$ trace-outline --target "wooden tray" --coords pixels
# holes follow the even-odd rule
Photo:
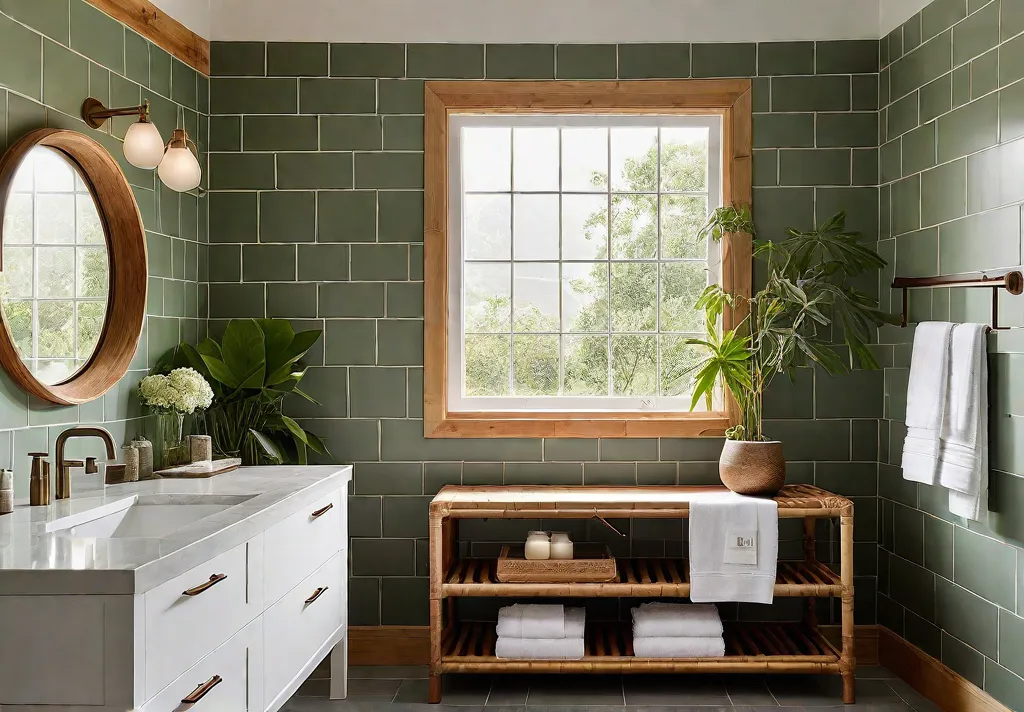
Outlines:
[[[606,546],[576,546],[577,558],[571,559],[526,560],[523,547],[503,547],[497,562],[496,577],[498,581],[509,583],[602,583],[618,581],[616,561]]]
[[[219,460],[205,461],[165,469],[154,472],[155,476],[163,478],[207,478],[235,470],[241,465],[241,460],[237,458],[228,458]]]

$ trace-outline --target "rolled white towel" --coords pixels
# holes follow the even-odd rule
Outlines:
[[[720,657],[725,656],[725,646],[723,638],[703,637],[643,637],[633,639],[634,657],[643,658],[697,658]]]
[[[633,629],[633,637],[714,637],[721,638],[723,634],[723,626],[716,606],[709,604],[695,604],[651,602],[632,609]]]
[[[497,634],[506,638],[547,639],[583,638],[585,623],[585,610],[581,608],[567,608],[561,605],[533,604],[516,604],[499,609],[497,628]]]
[[[580,659],[584,656],[585,648],[583,637],[573,638],[547,639],[531,638],[510,638],[498,636],[496,643],[496,657],[500,659],[534,659],[538,660],[551,659]]]

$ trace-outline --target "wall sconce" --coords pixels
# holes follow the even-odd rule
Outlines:
[[[107,109],[99,100],[90,97],[82,105],[82,117],[91,128],[98,129],[110,118],[124,116],[138,116],[139,120],[131,125],[125,135],[123,146],[125,158],[134,166],[147,170],[158,169],[158,175],[165,185],[178,192],[186,192],[196,188],[201,184],[202,173],[198,158],[198,150],[184,129],[175,128],[172,138],[165,146],[159,131],[150,118],[150,107],[147,99],[141,106],[113,109]],[[190,143],[196,154],[189,147]]]

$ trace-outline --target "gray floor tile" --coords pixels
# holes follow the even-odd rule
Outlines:
[[[444,677],[442,692],[442,700],[445,705],[466,706],[483,706],[487,700],[491,685],[490,676],[468,675],[455,676],[451,675]],[[397,703],[428,703],[428,680],[421,679],[403,681],[394,700]]]
[[[768,676],[767,680],[768,688],[782,707],[820,707],[843,706],[841,678],[837,675],[810,676],[806,675],[788,675],[784,676]],[[903,701],[883,680],[858,680],[856,687],[857,702],[862,705],[898,705]]]
[[[778,702],[771,693],[764,677],[756,675],[737,675],[725,677],[726,690],[733,706],[761,706],[766,707],[779,706]]]
[[[931,700],[923,696],[915,690],[907,683],[900,679],[891,679],[886,681],[888,685],[900,698],[917,712],[940,712],[941,708]]]
[[[349,668],[349,679],[427,679],[429,672],[428,666],[353,666]]]
[[[403,680],[379,679],[348,679],[348,694],[350,699],[374,698],[379,702],[391,702],[395,697]]]
[[[722,676],[684,675],[630,675],[623,680],[626,706],[663,705],[668,706],[720,706],[726,707],[733,706],[726,691],[725,681]]]
[[[856,670],[856,677],[859,679],[895,679],[896,675],[891,671],[884,667],[880,666],[858,666]]]
[[[531,684],[536,676],[522,675],[500,675],[493,678],[491,689],[486,704],[489,709],[493,707],[514,707],[526,705]]]
[[[535,705],[542,706],[624,706],[622,679],[619,675],[552,675],[539,677],[531,686],[527,703],[531,708]]]

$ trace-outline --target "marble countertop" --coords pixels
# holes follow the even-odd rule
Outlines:
[[[72,476],[72,497],[42,508],[19,504],[12,514],[0,516],[0,595],[79,594],[140,594],[242,543],[332,491],[344,487],[351,479],[351,465],[248,467],[206,479],[160,479],[104,487],[97,475]],[[158,538],[88,538],[47,531],[47,524],[136,496],[157,504],[159,496],[172,496],[176,502],[187,501],[188,495],[222,495],[226,503],[245,495],[249,499]]]

